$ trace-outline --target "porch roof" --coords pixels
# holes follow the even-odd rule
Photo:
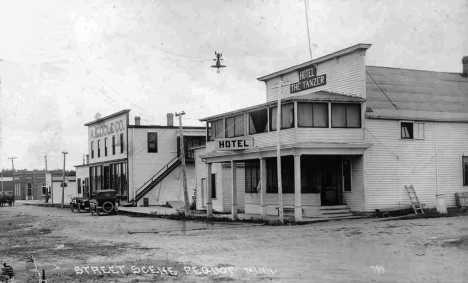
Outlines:
[[[281,156],[298,155],[362,155],[366,149],[373,145],[369,143],[294,143],[290,144],[282,144],[280,148],[281,150]],[[203,161],[207,163],[215,163],[246,160],[262,158],[275,157],[277,156],[276,146],[268,146],[264,147],[233,151],[213,151],[200,155]]]
[[[325,91],[319,91],[311,93],[302,95],[292,96],[281,99],[281,103],[284,104],[296,101],[301,102],[363,102],[367,101],[364,98],[355,96],[347,95]],[[249,107],[236,110],[200,119],[200,121],[212,121],[221,118],[258,110],[268,107],[277,107],[277,100],[264,103]]]

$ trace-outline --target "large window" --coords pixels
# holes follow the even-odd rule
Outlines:
[[[32,183],[27,183],[27,192],[28,196],[32,196]]]
[[[214,172],[212,175],[211,173],[211,177],[212,193],[212,199],[216,199],[216,175]]]
[[[465,155],[462,159],[463,175],[463,186],[468,186],[468,157],[466,156]]]
[[[281,158],[282,172],[282,193],[294,193],[294,156],[285,156]],[[277,158],[268,158],[266,162],[267,164],[267,193],[278,193],[277,167]]]
[[[294,126],[294,105],[295,104],[292,103],[288,104],[282,105],[281,112],[281,129],[286,129],[295,127]],[[270,130],[275,131],[277,126],[277,107],[274,107],[270,108]]]
[[[82,185],[81,180],[79,177],[77,180],[77,186],[78,194],[81,194],[82,190]]]
[[[100,140],[98,140],[98,157],[100,157]]]
[[[261,176],[260,171],[260,161],[258,160],[253,160],[251,161],[246,161],[245,164],[245,193],[257,193],[257,188],[259,184]]]
[[[123,153],[124,151],[124,136],[121,132],[120,137],[120,153]]]
[[[213,141],[216,139],[223,138],[223,119],[219,119],[219,120],[211,122],[211,131],[210,140]]]
[[[260,109],[262,110],[254,111],[249,113],[249,134],[254,134],[266,132],[268,131],[268,110],[266,109]]]
[[[107,156],[108,152],[108,138],[106,137],[104,141],[105,145],[104,144],[105,148],[105,156]]]
[[[91,141],[91,158],[94,158],[94,143],[95,142]]]
[[[298,122],[298,127],[313,127],[328,128],[328,103],[298,103],[298,112],[297,116]]]
[[[147,145],[149,154],[150,153],[156,153],[158,152],[157,137],[157,132],[148,132],[147,135],[147,141],[148,145]]]
[[[226,138],[242,136],[244,135],[244,115],[242,114],[237,116],[231,117],[225,119],[226,123],[225,122],[226,134]]]
[[[361,128],[361,108],[360,104],[331,104],[332,118],[332,128]]]

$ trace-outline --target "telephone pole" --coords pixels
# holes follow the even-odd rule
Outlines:
[[[13,181],[13,185],[15,189],[15,193],[16,192],[15,179],[14,161],[14,159],[18,158],[16,157],[10,157],[7,159],[11,159],[12,165],[12,171]],[[3,176],[2,178],[2,192],[3,190]]]
[[[45,160],[45,169],[47,173],[47,156],[48,155],[44,156]]]
[[[64,197],[65,181],[65,168],[66,154],[68,154],[68,152],[64,151],[62,153],[64,158],[63,169],[63,173],[62,190],[62,197],[61,208],[65,207],[64,206]]]
[[[179,113],[174,113],[176,114],[174,115],[179,117],[180,140],[180,152],[182,161],[183,181],[184,192],[185,210],[185,216],[189,216],[190,215],[189,206],[190,206],[187,188],[186,171],[185,164],[185,157],[184,140],[182,124],[182,115],[186,115],[184,111],[183,111]]]
[[[278,206],[279,214],[279,219],[280,223],[284,224],[284,220],[283,207],[282,184],[282,176],[281,161],[280,140],[281,118],[281,97],[283,82],[281,77],[280,77],[278,94],[277,109],[276,121],[277,141],[277,174],[278,192],[278,196],[279,208]]]

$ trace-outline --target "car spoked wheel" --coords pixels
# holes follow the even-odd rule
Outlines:
[[[103,212],[108,213],[112,212],[114,208],[114,205],[110,202],[109,201],[105,202],[102,206],[102,208]]]

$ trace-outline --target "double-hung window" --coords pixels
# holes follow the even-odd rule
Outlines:
[[[462,162],[463,180],[463,186],[468,186],[468,156],[463,156],[462,158]]]
[[[157,139],[157,132],[148,132],[147,135],[147,139],[148,145],[147,145],[149,154],[150,153],[156,153],[158,152]]]
[[[298,112],[297,116],[298,122],[298,127],[309,127],[328,128],[328,103],[298,103]]]
[[[294,104],[292,103],[288,103],[290,104],[286,104],[282,105],[281,110],[281,119],[280,124],[282,129],[294,128]],[[275,131],[277,127],[277,107],[273,107],[271,108],[270,109],[270,129],[271,131]]]
[[[211,131],[210,140],[213,141],[216,139],[219,139],[224,137],[223,134],[223,119],[219,119],[210,123],[211,125]]]

